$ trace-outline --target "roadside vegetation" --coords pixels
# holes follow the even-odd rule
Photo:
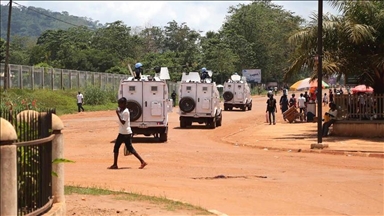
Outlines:
[[[113,191],[106,189],[98,187],[91,187],[69,186],[65,186],[65,195],[77,194],[84,195],[100,196],[107,195],[114,195],[117,200],[137,201],[142,202],[146,202],[157,205],[162,207],[168,211],[187,210],[196,212],[195,216],[196,215],[214,215],[202,207],[200,207],[178,201],[171,200],[164,197],[152,196],[144,195],[136,193],[120,191]]]
[[[42,108],[56,108],[57,115],[69,114],[77,112],[77,98],[76,100],[77,90],[54,90],[54,91],[46,89],[29,90],[25,89],[9,89],[5,91],[0,89],[0,108],[12,108],[16,110],[25,109],[31,109],[36,110]],[[84,94],[85,103],[83,106],[86,111],[114,110],[116,106],[117,93],[115,91],[105,90],[91,86],[86,88],[82,91]]]

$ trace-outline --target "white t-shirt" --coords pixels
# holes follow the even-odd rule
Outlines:
[[[83,95],[81,93],[77,95],[77,101],[78,103],[82,103]]]
[[[337,119],[337,113],[338,115],[337,110],[336,108],[334,111],[330,110],[329,109],[328,113],[333,116],[330,116],[330,119]]]
[[[305,108],[305,104],[306,100],[305,97],[299,97],[298,100],[298,104],[299,108]]]
[[[122,134],[131,134],[132,132],[130,125],[130,114],[128,109],[127,108],[121,112],[119,112],[120,119],[126,122],[123,125],[119,120],[119,133]]]

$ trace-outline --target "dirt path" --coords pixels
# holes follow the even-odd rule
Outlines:
[[[333,214],[362,215],[383,215],[383,191],[383,158],[350,157],[335,155],[291,152],[285,151],[270,151],[246,147],[241,144],[265,143],[276,142],[284,128],[291,129],[293,125],[282,122],[281,113],[277,115],[278,121],[276,126],[265,125],[265,98],[255,98],[253,110],[245,112],[237,111],[225,112],[223,116],[223,126],[211,131],[197,125],[189,129],[179,129],[178,115],[175,110],[170,116],[169,141],[164,144],[158,144],[151,138],[140,137],[134,140],[134,147],[149,164],[144,170],[137,169],[140,164],[133,156],[124,157],[121,150],[119,161],[120,170],[109,170],[105,169],[112,163],[112,142],[117,134],[117,124],[114,111],[84,113],[62,116],[65,126],[64,134],[65,144],[65,158],[75,160],[76,164],[67,164],[65,168],[65,180],[67,185],[99,186],[117,190],[131,191],[148,195],[164,196],[203,207],[210,210],[216,210],[231,215],[274,215],[279,214],[302,215],[328,215]],[[305,142],[308,147],[310,142],[306,139],[285,138],[286,143]],[[297,131],[311,127],[317,129],[311,123],[294,125]],[[205,177],[214,177],[220,175],[229,176],[233,178],[221,178],[205,179]]]

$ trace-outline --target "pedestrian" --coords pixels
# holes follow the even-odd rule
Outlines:
[[[329,102],[332,103],[334,102],[334,95],[331,89],[329,91]]]
[[[324,122],[322,130],[322,133],[323,137],[327,137],[328,135],[329,127],[336,122],[337,116],[337,107],[335,103],[330,103],[330,110],[324,114],[330,119],[328,121]]]
[[[301,113],[304,118],[305,121],[306,119],[306,99],[302,93],[301,93],[299,98],[298,99],[298,106],[300,110],[300,115]],[[302,117],[300,117],[301,119],[302,121]]]
[[[122,143],[124,142],[127,150],[132,154],[140,161],[141,165],[138,169],[143,169],[147,164],[140,156],[133,147],[132,144],[132,131],[130,125],[130,114],[128,109],[127,108],[127,100],[124,96],[118,100],[118,107],[116,111],[117,116],[119,120],[119,133],[115,142],[113,151],[114,155],[114,160],[113,165],[108,168],[109,169],[118,169],[117,161],[118,159],[119,153],[119,149]]]
[[[275,112],[277,113],[276,101],[273,97],[273,94],[272,94],[267,101],[267,105],[266,114],[268,111],[269,115],[269,125],[271,125],[272,121],[274,125],[276,124],[275,117]],[[271,118],[272,116],[272,120]]]
[[[176,105],[176,93],[174,89],[171,95],[171,97],[173,101],[173,107],[177,106]]]
[[[84,98],[83,94],[79,91],[77,95],[77,100],[78,112],[81,112],[81,109],[84,113],[84,109],[82,105],[84,104]]]
[[[304,96],[306,100],[306,107],[307,105],[308,104],[310,100],[310,96],[307,91],[305,91]]]
[[[278,89],[275,85],[274,89],[274,93],[276,97],[277,95]]]
[[[280,107],[283,115],[284,113],[284,112],[288,110],[289,104],[289,102],[287,94],[285,94],[285,91],[283,95],[280,99]],[[284,121],[286,121],[286,119],[284,115],[283,116]]]
[[[327,103],[328,105],[328,100],[327,93],[324,93],[323,100],[323,105],[324,107]]]
[[[297,106],[296,105],[296,101],[295,94],[292,94],[292,96],[289,101],[289,108],[294,107],[296,108]]]

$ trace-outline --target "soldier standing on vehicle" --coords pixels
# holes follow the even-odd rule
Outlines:
[[[171,97],[173,101],[173,107],[177,106],[176,105],[176,93],[174,89],[171,95]]]
[[[139,80],[141,79],[141,75],[143,72],[142,65],[143,67],[142,63],[138,62],[140,63],[136,63],[135,66],[135,79]]]
[[[201,75],[201,80],[206,80],[204,79],[209,78],[209,75],[207,70],[204,66],[201,70],[202,74]]]

